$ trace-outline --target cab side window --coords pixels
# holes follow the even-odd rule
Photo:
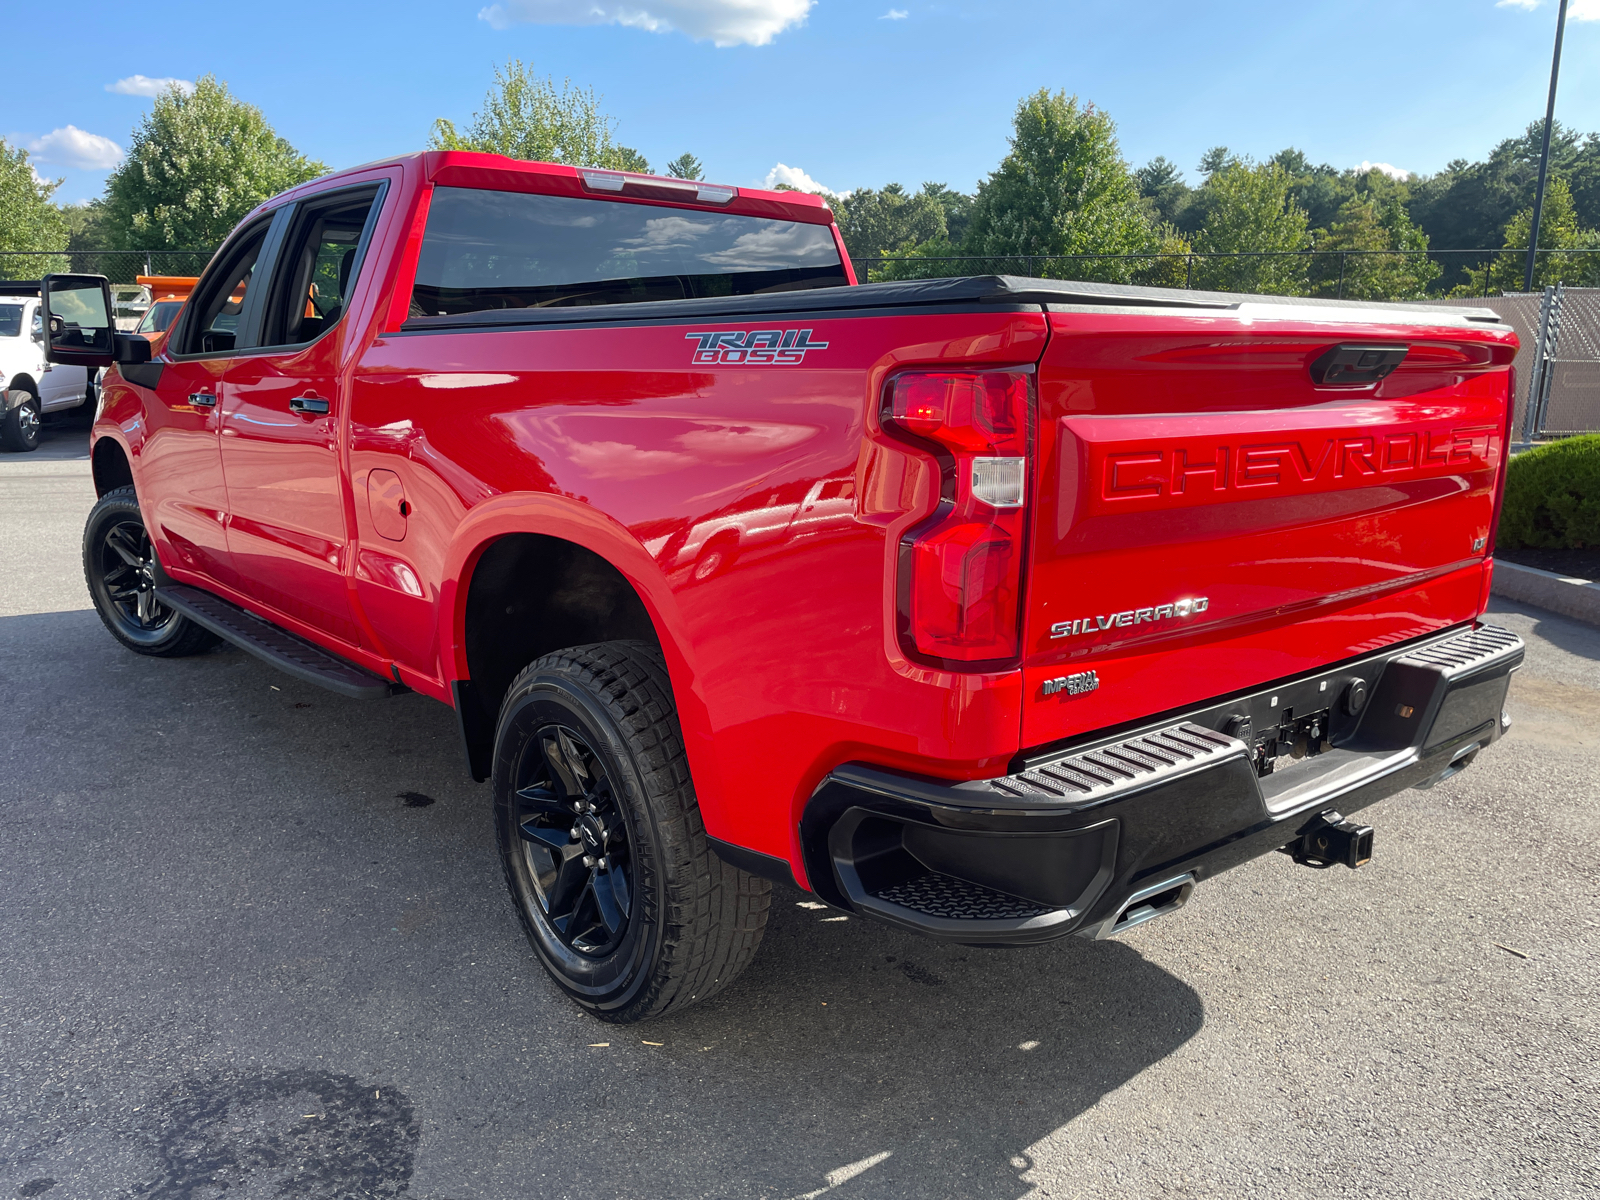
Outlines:
[[[189,354],[209,354],[230,352],[245,345],[240,325],[248,290],[268,232],[270,221],[263,220],[239,240],[216,269],[209,271],[198,287],[183,335],[183,352]]]
[[[289,346],[310,343],[336,325],[345,312],[365,248],[364,235],[378,198],[377,188],[343,193],[321,200],[307,201],[297,212],[278,260],[262,338],[263,346]]]

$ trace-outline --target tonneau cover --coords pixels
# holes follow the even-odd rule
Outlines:
[[[1288,315],[1293,308],[1295,317],[1325,322],[1417,324],[1454,326],[1500,323],[1499,315],[1489,309],[1243,294],[994,275],[886,282],[747,295],[585,306],[498,309],[444,316],[411,317],[401,326],[404,332],[558,324],[690,320],[713,316],[755,320],[766,314],[831,313],[842,315],[865,310],[917,307],[1043,306],[1076,308],[1209,311],[1243,315],[1268,305],[1278,310],[1259,313],[1264,319]]]

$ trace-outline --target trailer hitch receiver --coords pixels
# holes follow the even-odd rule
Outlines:
[[[1330,810],[1319,815],[1297,839],[1281,849],[1299,864],[1321,869],[1341,864],[1354,870],[1371,861],[1373,851],[1374,829],[1343,818],[1340,813]]]

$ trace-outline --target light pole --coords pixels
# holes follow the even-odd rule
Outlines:
[[[1546,187],[1549,155],[1565,18],[1568,0],[1560,0],[1545,124],[1544,125],[1541,156],[1529,238],[1530,242],[1526,262],[1524,292],[1532,292],[1542,210]]]

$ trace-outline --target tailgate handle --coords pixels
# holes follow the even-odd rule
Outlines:
[[[1405,345],[1383,344],[1345,344],[1332,347],[1311,364],[1310,371],[1314,383],[1320,386],[1345,386],[1356,387],[1374,384],[1382,380],[1396,368],[1407,355],[1409,347]]]
[[[216,395],[209,393],[193,393],[188,396],[189,404],[196,407],[202,407],[211,408],[216,406],[217,400]]]

